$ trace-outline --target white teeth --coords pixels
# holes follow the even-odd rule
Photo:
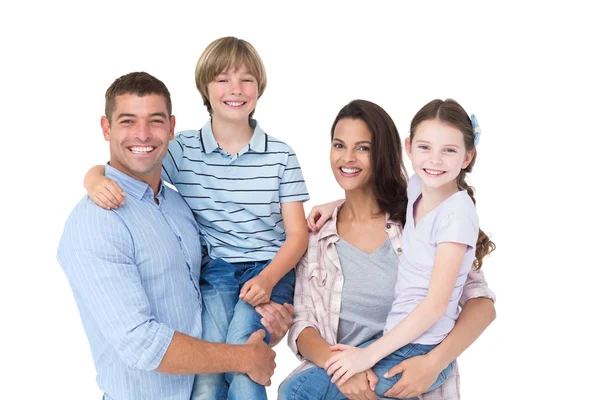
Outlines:
[[[342,172],[349,174],[353,174],[362,171],[359,169],[345,168],[343,167],[341,168]]]
[[[440,175],[445,172],[443,171],[437,171],[433,170],[425,169],[426,173],[433,175]]]
[[[241,106],[245,103],[243,102],[226,102],[227,105],[237,107]]]
[[[154,147],[150,146],[140,147],[142,146],[134,146],[136,147],[131,147],[130,150],[135,153],[146,153],[151,151],[154,150]]]

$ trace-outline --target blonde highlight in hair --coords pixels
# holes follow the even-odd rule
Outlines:
[[[462,169],[456,179],[457,185],[461,188],[467,191],[474,204],[476,204],[474,188],[466,183],[466,174],[472,171],[477,156],[477,152],[475,146],[475,135],[470,117],[459,103],[452,99],[440,100],[442,99],[435,99],[423,106],[412,119],[410,129],[410,140],[413,140],[416,130],[421,123],[428,120],[438,120],[459,130],[463,133],[464,141],[467,152],[472,152],[473,156],[470,162],[466,168]],[[475,259],[473,263],[473,269],[480,269],[483,263],[483,259],[497,248],[493,241],[480,228],[475,248]]]
[[[255,48],[247,41],[233,37],[224,37],[214,41],[208,45],[201,55],[197,63],[195,71],[195,76],[196,86],[202,97],[204,104],[207,108],[208,112],[212,115],[212,110],[208,94],[208,86],[220,73],[231,68],[236,70],[243,66],[247,68],[252,76],[256,77],[258,88],[258,99],[263,94],[267,84],[266,71],[259,55]],[[250,116],[254,114],[254,109]]]

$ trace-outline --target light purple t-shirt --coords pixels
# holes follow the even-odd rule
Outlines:
[[[435,258],[437,244],[445,242],[454,242],[468,245],[455,287],[452,293],[445,315],[413,342],[423,344],[439,344],[453,328],[459,313],[459,300],[465,282],[475,257],[475,247],[479,230],[479,223],[475,205],[466,191],[462,190],[454,194],[422,218],[415,227],[413,210],[415,202],[421,195],[421,181],[415,173],[410,179],[407,191],[408,201],[406,222],[403,233],[403,253],[400,258],[395,293],[395,299],[385,324],[384,335],[406,317],[427,295]]]

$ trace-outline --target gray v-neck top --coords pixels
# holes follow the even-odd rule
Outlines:
[[[398,257],[394,251],[389,238],[378,248],[370,253],[366,253],[341,238],[335,244],[344,277],[344,283],[341,298],[341,310],[338,331],[338,342],[349,345],[357,346],[369,340],[381,337],[386,319],[394,300],[394,289],[398,272]]]

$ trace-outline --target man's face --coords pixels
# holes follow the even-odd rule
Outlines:
[[[174,137],[175,117],[169,116],[164,96],[152,94],[141,97],[135,94],[125,94],[115,97],[115,109],[111,117],[111,121],[105,116],[100,119],[105,139],[110,142],[111,166],[137,179],[145,182],[154,188],[160,181],[162,161],[168,149],[168,142]]]

